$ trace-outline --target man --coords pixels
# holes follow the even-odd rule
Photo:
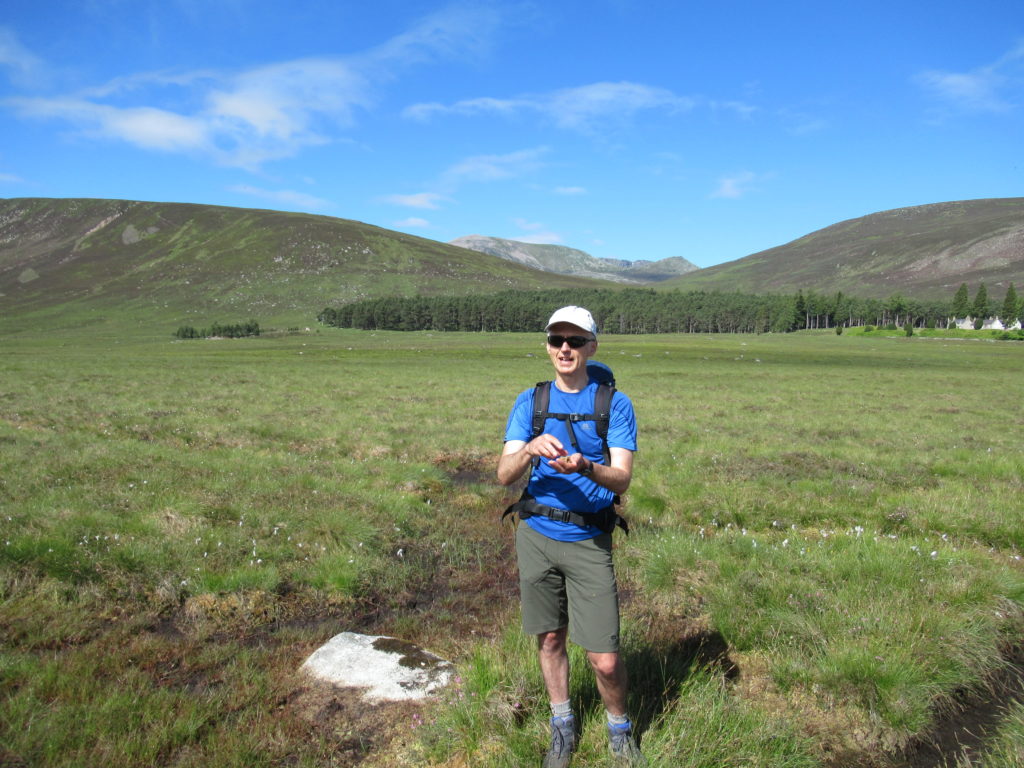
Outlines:
[[[524,521],[517,527],[516,540],[524,632],[537,636],[540,667],[551,705],[552,742],[543,763],[544,768],[565,768],[576,745],[576,724],[569,696],[568,636],[586,650],[607,715],[611,751],[624,765],[645,765],[626,712],[627,675],[619,653],[619,620],[617,591],[611,551],[615,495],[625,492],[630,483],[636,442],[636,423],[630,398],[616,391],[611,403],[607,437],[608,461],[594,420],[566,420],[565,414],[593,414],[597,382],[590,380],[586,364],[598,349],[597,328],[590,311],[574,305],[555,310],[547,326],[547,349],[555,374],[542,435],[533,436],[534,389],[522,391],[510,413],[496,477],[504,485],[511,485],[532,467],[525,497],[513,507]]]

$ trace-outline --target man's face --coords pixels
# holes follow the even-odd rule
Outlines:
[[[564,376],[571,376],[580,370],[585,370],[586,364],[596,351],[598,343],[592,334],[570,323],[557,323],[548,330],[548,337],[555,336],[560,336],[564,339],[560,346],[553,346],[547,342],[547,350],[556,372]],[[573,348],[568,341],[568,337],[584,337],[589,341],[580,348]]]

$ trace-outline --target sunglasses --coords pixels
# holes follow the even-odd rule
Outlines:
[[[581,348],[594,339],[583,336],[576,335],[570,336],[566,336],[554,334],[549,334],[547,338],[548,345],[555,348],[559,348],[566,343],[573,349],[577,349]]]

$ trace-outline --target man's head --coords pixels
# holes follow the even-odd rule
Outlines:
[[[597,327],[590,312],[582,307],[574,306],[567,306],[559,309],[552,315],[546,327],[547,334],[547,351],[557,372],[566,378],[585,373],[587,360],[597,351]]]

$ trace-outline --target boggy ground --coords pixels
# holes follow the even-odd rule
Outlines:
[[[332,602],[305,588],[283,587],[276,592],[199,596],[159,615],[131,616],[113,610],[93,623],[90,631],[33,651],[59,655],[73,652],[106,658],[99,673],[117,677],[130,668],[157,688],[210,698],[239,683],[230,670],[234,657],[246,653],[269,681],[263,691],[229,697],[220,723],[205,726],[209,731],[259,726],[270,731],[267,748],[278,753],[280,764],[306,764],[296,750],[319,766],[379,768],[408,765],[427,706],[416,703],[365,704],[357,692],[314,681],[297,671],[302,660],[333,635],[345,631],[408,636],[414,627],[416,643],[459,661],[474,644],[496,639],[515,619],[516,581],[510,526],[498,523],[504,504],[516,495],[514,491],[503,496],[486,517],[460,521],[460,532],[481,555],[476,568],[420,563],[424,578],[398,593],[368,591],[357,600]],[[641,705],[635,716],[641,731],[657,719],[667,704],[666,693],[679,687],[695,666],[717,674],[738,696],[753,697],[788,718],[800,719],[822,744],[822,764],[832,768],[934,768],[975,765],[1008,702],[1024,700],[1024,659],[1020,648],[1013,649],[1003,672],[977,692],[964,692],[958,709],[941,714],[929,735],[897,753],[883,751],[877,743],[859,748],[849,742],[842,719],[831,720],[811,702],[785,700],[774,692],[756,661],[732,652],[721,635],[709,628],[698,598],[686,604],[664,604],[627,583],[623,585],[623,609],[640,628],[645,642],[628,659]],[[195,735],[194,745],[164,756],[168,765],[199,765],[202,759],[201,734]],[[452,475],[475,483],[488,476],[488,466],[460,460],[448,464]],[[30,765],[16,755],[0,749],[0,765],[15,767]],[[415,540],[404,540],[407,557],[428,559]]]
[[[0,642],[1,764],[230,766],[399,765],[420,737],[416,717],[430,718],[430,707],[365,707],[336,689],[316,687],[295,671],[310,652],[339,631],[354,630],[412,640],[468,668],[476,651],[515,631],[516,590],[510,527],[497,521],[515,491],[495,488],[491,456],[441,451],[441,445],[491,452],[510,393],[487,396],[487,383],[523,375],[522,339],[474,338],[434,344],[430,355],[393,352],[411,337],[348,334],[321,347],[259,344],[260,376],[250,372],[253,345],[208,350],[172,345],[147,367],[137,347],[123,354],[41,355],[38,349],[3,357],[10,385],[0,416],[0,447],[13,470],[0,479],[0,492],[14,517],[0,523],[12,544],[0,573]],[[767,576],[782,570],[799,586],[806,568],[816,568],[791,618],[811,622],[833,605],[811,593],[843,590],[830,562],[796,556],[783,537],[798,537],[811,555],[828,528],[828,551],[850,553],[842,533],[861,526],[882,542],[864,547],[868,570],[848,559],[849,580],[898,569],[911,581],[904,607],[953,605],[945,613],[920,611],[947,629],[993,613],[988,595],[1021,596],[990,574],[1020,548],[1020,405],[988,394],[1015,392],[1021,365],[1017,347],[848,338],[844,337],[620,339],[615,368],[643,415],[643,459],[627,502],[635,533],[622,544],[624,612],[632,624],[631,664],[651,747],[677,747],[661,715],[683,699],[668,686],[687,677],[691,664],[721,682],[727,700],[778,716],[814,738],[823,766],[936,766],[955,761],[960,744],[999,718],[1001,704],[1014,699],[991,680],[971,711],[966,693],[932,718],[933,732],[916,746],[850,738],[844,714],[867,715],[846,684],[803,687],[804,700],[775,691],[771,627],[741,647],[743,627],[727,627],[710,609],[772,582],[747,579],[753,535]],[[274,546],[281,571],[245,569],[252,514],[277,508],[297,511],[285,519],[316,543],[375,530],[374,550],[337,589],[266,530],[260,546]],[[189,553],[192,536],[234,531],[244,513],[247,527],[202,587],[177,588],[184,566],[201,565],[202,546]],[[483,351],[494,365],[461,367],[457,393],[484,394],[452,429],[451,383],[433,373]],[[678,571],[689,579],[682,591],[673,582],[673,554],[660,576],[652,565],[653,531],[680,540]],[[383,380],[415,381],[385,414],[359,383]],[[79,534],[113,534],[134,523],[139,549],[78,545]],[[919,635],[934,639],[924,663],[946,659],[934,646],[942,634],[912,622],[890,635],[900,650]],[[536,667],[524,641],[506,680],[532,680]],[[701,545],[696,532],[720,523],[752,534],[721,536],[717,549]],[[152,750],[127,748],[140,728],[119,725],[138,711]],[[853,626],[837,623],[825,637],[841,648]],[[1001,628],[978,620],[978,650]],[[214,373],[203,391],[191,386],[198,364]],[[513,734],[534,740],[542,714]],[[700,545],[702,572],[680,555]],[[349,552],[339,546],[324,567],[345,563]],[[348,356],[345,344],[388,347]],[[399,532],[387,517],[398,506],[405,513]],[[381,416],[371,435],[365,430],[370,411]],[[984,753],[991,727],[971,747]],[[645,669],[672,662],[663,678]],[[279,519],[268,512],[261,515],[265,530]],[[666,606],[651,594],[663,582]],[[533,692],[529,711],[543,707]],[[989,384],[977,390],[978,370]]]
[[[732,652],[722,636],[709,628],[698,597],[686,603],[668,606],[631,585],[622,584],[623,611],[642,628],[645,644],[628,658],[640,705],[634,715],[641,732],[656,720],[668,703],[665,693],[677,688],[696,667],[720,677],[737,695],[757,698],[770,711],[799,721],[819,741],[822,765],[828,768],[943,768],[976,765],[1010,703],[1024,701],[1024,651],[1019,647],[1007,650],[1007,666],[975,691],[963,691],[954,706],[936,715],[934,727],[925,735],[903,745],[886,744],[865,733],[851,735],[841,713],[822,711],[817,702],[783,699],[772,687],[759,663]],[[504,491],[481,526],[477,520],[466,533],[484,556],[478,569],[441,568],[433,579],[400,596],[369,595],[343,616],[306,617],[298,622],[312,629],[343,626],[373,634],[386,634],[415,621],[418,642],[459,655],[475,642],[494,641],[515,618],[517,591],[510,523],[497,527],[498,514],[520,494],[518,487]],[[338,745],[331,765],[395,766],[412,764],[417,727],[424,717],[422,705],[414,703],[363,704],[355,692],[303,680],[281,703],[289,716]],[[445,453],[434,460],[456,487],[492,482],[494,460]],[[455,757],[446,766],[463,766],[464,757]],[[415,557],[415,542],[405,542]]]

